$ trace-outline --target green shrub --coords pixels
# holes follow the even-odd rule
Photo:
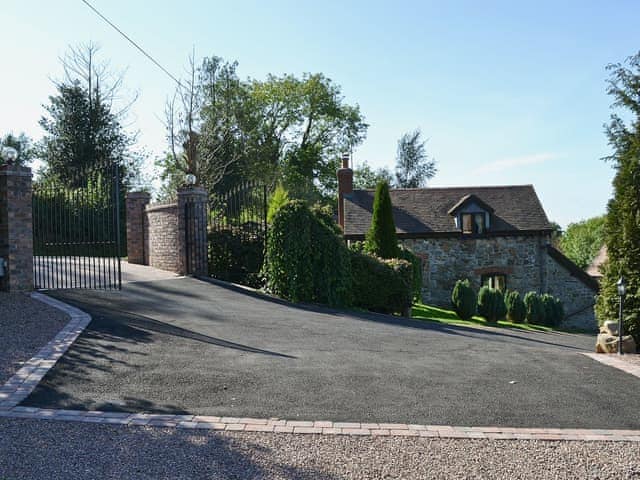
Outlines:
[[[412,266],[409,262],[399,259],[383,260],[362,252],[350,250],[352,282],[352,301],[355,306],[377,312],[384,313],[395,313],[406,314],[410,309],[412,302]]]
[[[494,323],[499,320],[504,319],[507,312],[503,294],[499,290],[491,288],[487,286],[483,286],[480,290],[478,296],[478,303],[477,308],[478,314],[484,318],[489,322]]]
[[[279,296],[295,302],[314,302],[338,306],[348,304],[350,291],[350,268],[349,253],[344,242],[326,222],[322,216],[314,214],[303,201],[292,201],[281,207],[276,213],[268,233],[266,253],[263,271],[267,290]]]
[[[507,311],[507,319],[514,323],[523,323],[526,319],[526,308],[524,302],[517,291],[509,291],[505,296],[505,303]]]
[[[370,228],[366,235],[365,246],[365,250],[371,254],[383,258],[397,258],[399,254],[399,250],[393,215],[388,183],[381,180],[377,186],[373,206],[372,220]]]
[[[541,302],[540,297],[536,292],[532,291],[527,293],[524,297],[524,301],[526,309],[526,318],[528,323],[532,324],[536,324],[540,325],[544,323],[545,318],[545,314],[544,307]]]
[[[279,184],[274,191],[271,196],[268,203],[267,218],[267,222],[271,224],[278,210],[283,206],[290,201],[289,195],[287,190],[280,184]]]
[[[544,313],[543,325],[554,327],[560,325],[564,317],[564,309],[561,301],[549,294],[543,294],[540,298]]]
[[[412,266],[413,277],[412,281],[413,297],[413,301],[421,301],[421,295],[423,283],[422,266],[422,259],[419,257],[410,250],[405,248],[400,248],[398,258],[408,261]]]
[[[262,287],[263,281],[260,273],[263,265],[264,255],[264,235],[261,231],[256,229],[254,224],[246,223],[237,227],[232,227],[222,230],[213,230],[208,233],[208,259],[209,275],[215,278],[256,288]]]
[[[471,287],[468,279],[457,281],[452,292],[452,305],[454,310],[459,317],[464,320],[468,320],[476,314],[477,299],[475,293]]]

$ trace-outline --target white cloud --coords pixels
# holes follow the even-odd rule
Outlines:
[[[508,158],[503,159],[483,164],[476,168],[472,173],[477,174],[495,173],[510,169],[517,167],[542,163],[559,158],[559,155],[554,153],[540,153],[538,154],[534,154]]]

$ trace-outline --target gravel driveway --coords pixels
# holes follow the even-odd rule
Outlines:
[[[138,479],[297,479],[301,480],[370,479],[441,479],[445,478],[514,479],[640,479],[640,444],[606,443],[436,439],[389,437],[364,437],[200,432],[142,427],[119,427],[71,423],[53,423],[42,421],[0,419],[0,478],[9,480]]]
[[[58,310],[31,298],[28,294],[0,292],[0,385],[7,381],[20,367],[21,363],[29,359],[58,333],[69,320],[68,316]]]
[[[640,393],[640,380],[579,354],[594,348],[592,336],[557,333],[535,333],[447,326],[386,316],[302,307],[265,299],[191,278],[128,285],[120,292],[58,292],[58,296],[90,313],[94,321],[23,404],[34,407],[267,418],[442,425],[578,428],[640,428],[636,406]]]

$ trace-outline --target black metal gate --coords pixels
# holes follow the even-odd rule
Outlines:
[[[267,229],[268,189],[264,184],[246,183],[238,186],[221,195],[212,195],[209,200],[208,243],[209,275],[215,278],[259,288],[262,283],[260,273],[263,263]]]
[[[34,183],[33,198],[34,285],[38,289],[67,289],[72,288],[101,289],[121,289],[121,272],[120,257],[126,253],[122,250],[126,243],[121,225],[120,170],[117,164],[110,164],[82,172],[76,172],[72,178],[58,179],[44,178]]]

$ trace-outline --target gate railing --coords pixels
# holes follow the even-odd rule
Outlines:
[[[261,286],[260,273],[264,257],[267,230],[268,186],[257,183],[248,182],[237,186],[222,195],[210,195],[209,202],[208,260],[209,266],[209,275],[215,278],[256,287]]]
[[[76,288],[105,289],[121,288],[121,274],[120,257],[122,253],[122,227],[120,217],[120,175],[118,165],[114,164],[83,172],[71,181],[64,181],[47,179],[35,183],[33,189],[33,225],[34,283],[36,288],[43,289]]]

